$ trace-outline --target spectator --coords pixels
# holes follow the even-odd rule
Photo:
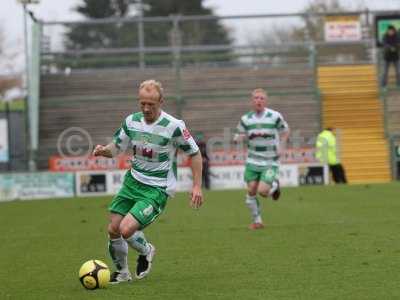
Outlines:
[[[399,39],[396,28],[394,26],[390,25],[387,30],[383,38],[384,63],[383,75],[382,76],[382,86],[384,87],[387,85],[389,69],[390,65],[393,64],[396,74],[396,80],[397,86],[400,86],[399,55]]]
[[[200,132],[195,135],[195,139],[198,146],[203,159],[202,178],[203,184],[206,189],[210,189],[210,182],[209,163],[209,159],[207,153],[207,148],[205,140],[204,142],[204,137],[203,133]]]
[[[344,169],[339,160],[337,156],[337,149],[336,138],[333,132],[333,128],[327,128],[321,132],[318,136],[316,144],[316,158],[322,163],[328,164],[333,179],[335,183],[343,184],[347,183],[347,181]]]

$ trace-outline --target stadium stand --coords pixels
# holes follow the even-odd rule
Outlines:
[[[303,138],[303,144],[317,134],[320,128],[320,106],[315,91],[314,69],[308,64],[299,64],[295,66],[240,66],[220,67],[207,66],[197,67],[183,67],[177,77],[176,69],[170,68],[124,69],[110,69],[73,72],[69,75],[61,74],[43,74],[41,80],[40,129],[40,145],[38,161],[39,168],[46,169],[48,156],[57,154],[57,140],[62,131],[69,127],[80,127],[89,132],[93,139],[93,143],[107,143],[123,118],[138,108],[136,102],[136,88],[143,79],[156,78],[163,83],[166,93],[165,111],[184,119],[193,132],[202,131],[207,138],[223,135],[224,128],[234,129],[241,115],[249,110],[249,92],[256,87],[266,88],[270,93],[270,107],[281,111],[297,134]]]
[[[388,127],[387,129],[389,135],[399,135],[400,133],[400,92],[399,90],[395,90],[391,89],[393,90],[389,90],[386,96],[387,113],[386,115]]]
[[[350,183],[383,182],[390,181],[390,158],[388,146],[384,133],[383,107],[379,97],[376,69],[374,65],[353,65],[351,66],[331,66],[319,67],[318,72],[319,85],[322,95],[323,119],[324,127],[333,127],[340,130],[341,156]]]

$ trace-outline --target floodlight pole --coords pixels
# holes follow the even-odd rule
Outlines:
[[[138,3],[139,8],[138,13],[138,34],[139,54],[139,65],[140,69],[144,69],[145,67],[144,48],[144,34],[143,17],[143,13],[144,7],[143,9],[143,4],[142,0],[139,0]]]
[[[27,3],[23,1],[22,5],[23,9],[24,35],[24,43],[25,65],[25,102],[26,106],[25,109],[29,112],[29,108],[31,104],[29,100],[30,84],[30,77],[29,54],[28,37],[27,12]],[[29,139],[28,152],[28,167],[29,171],[36,171],[36,164],[32,147],[32,136],[29,135],[28,141]],[[25,115],[28,116],[26,122],[29,122],[29,113]],[[28,132],[30,132],[29,130],[28,128]]]
[[[22,3],[23,11],[24,32],[24,44],[25,64],[25,83],[26,95],[28,95],[29,89],[29,55],[28,50],[29,52],[28,45],[27,18],[27,14],[26,9],[27,3]]]
[[[26,121],[29,125],[29,113],[31,104],[29,100],[30,86],[30,68],[29,53],[28,30],[27,9],[27,5],[33,3],[38,3],[40,0],[18,0],[21,4],[23,9],[24,35],[24,45],[25,67],[25,78],[24,82],[25,94],[25,102],[26,106],[25,109],[28,113],[26,115]],[[32,147],[32,140],[33,138],[30,133],[30,131],[28,128],[28,167],[29,171],[35,171],[36,169],[35,153]]]

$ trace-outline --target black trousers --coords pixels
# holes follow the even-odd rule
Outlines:
[[[202,179],[204,187],[208,190],[209,188],[210,190],[210,178],[209,167],[209,163],[207,159],[203,159],[202,175]]]
[[[346,184],[347,182],[347,181],[344,168],[343,167],[341,164],[337,164],[335,165],[329,165],[329,168],[332,175],[332,177],[335,183],[342,184]]]

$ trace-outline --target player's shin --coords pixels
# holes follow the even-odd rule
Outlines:
[[[251,213],[252,217],[253,223],[262,223],[261,215],[261,211],[259,203],[257,197],[255,196],[246,195],[246,200],[245,202]]]
[[[126,239],[127,243],[140,254],[142,255],[146,255],[149,253],[150,249],[149,243],[147,241],[142,231],[137,230],[132,236]]]
[[[120,238],[114,239],[110,239],[108,245],[108,249],[113,262],[118,272],[124,273],[128,273],[129,272],[127,259],[128,251],[128,245],[126,241],[121,237]]]

